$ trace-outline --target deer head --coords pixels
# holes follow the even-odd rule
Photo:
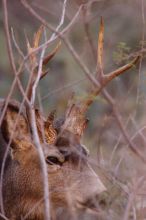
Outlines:
[[[107,75],[103,75],[102,68],[103,32],[103,22],[101,21],[98,46],[98,58],[100,82],[98,87],[91,91],[88,98],[78,103],[70,102],[66,111],[65,117],[61,124],[56,128],[55,123],[54,114],[50,114],[46,120],[37,108],[36,110],[30,101],[33,100],[33,88],[36,81],[36,67],[35,67],[28,91],[27,96],[30,103],[26,103],[23,109],[20,108],[20,104],[13,101],[9,102],[1,127],[1,132],[5,143],[10,145],[10,150],[9,157],[7,161],[8,165],[6,167],[2,181],[3,207],[4,214],[10,219],[16,220],[22,218],[31,220],[36,219],[40,220],[45,219],[44,208],[45,204],[44,200],[44,177],[42,171],[42,165],[34,133],[34,127],[36,127],[37,137],[43,153],[47,173],[49,197],[47,199],[50,203],[52,213],[60,207],[68,207],[73,214],[75,210],[97,209],[99,208],[95,202],[99,194],[105,191],[106,189],[99,177],[93,170],[89,164],[88,160],[89,154],[87,149],[82,145],[81,140],[82,136],[87,125],[87,120],[85,115],[94,98],[102,89],[107,83],[117,76],[133,66],[137,59],[135,59],[129,64]],[[56,49],[42,61],[45,65],[55,54],[57,50]],[[43,70],[39,78],[40,79],[46,74]],[[32,116],[34,116],[35,121],[32,120]],[[36,126],[32,126],[34,122]],[[36,39],[38,40],[38,34]]]
[[[55,210],[59,207],[67,207],[77,209],[85,208],[85,204],[91,197],[95,199],[97,195],[106,190],[99,178],[92,169],[88,163],[88,150],[81,144],[80,139],[77,134],[72,133],[70,129],[61,130],[58,134],[53,127],[53,123],[49,117],[46,121],[44,118],[41,122],[43,127],[45,142],[43,139],[41,130],[38,129],[38,133],[43,151],[46,163],[48,176],[50,201],[52,210]],[[19,115],[19,107],[13,102],[9,104],[1,128],[2,134],[7,144],[11,140],[10,150],[11,158],[9,161],[9,165],[6,170],[3,181],[3,189],[4,207],[7,218],[8,216],[11,220],[11,211],[16,219],[21,216],[24,216],[30,213],[29,218],[40,219],[44,219],[43,196],[43,178],[39,154],[31,135],[27,120],[26,114],[23,112]],[[37,110],[37,126],[39,129],[40,117]],[[13,134],[14,125],[16,120],[18,121],[15,131]],[[40,203],[42,207],[40,208]]]

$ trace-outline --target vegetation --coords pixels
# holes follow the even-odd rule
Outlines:
[[[22,101],[24,97],[23,89],[26,90],[32,70],[38,70],[44,47],[45,56],[52,53],[56,55],[47,65],[43,66],[43,72],[49,72],[41,81],[37,89],[36,100],[36,106],[41,109],[44,115],[55,109],[58,118],[63,116],[68,102],[75,92],[73,100],[79,103],[84,100],[92,99],[93,103],[87,114],[89,122],[82,141],[90,151],[91,157],[91,164],[108,190],[99,196],[98,202],[102,208],[102,212],[100,216],[94,214],[82,213],[79,219],[122,220],[144,220],[146,217],[146,180],[145,176],[146,166],[146,121],[145,117],[146,97],[146,67],[145,63],[146,41],[145,37],[146,31],[146,21],[145,17],[146,5],[145,0],[103,0],[99,1],[95,0],[63,0],[38,0],[34,1],[18,0],[9,1],[3,0],[0,4],[0,50],[1,54],[0,65],[0,94],[2,98],[8,99],[10,94],[10,99]],[[108,73],[112,73],[116,69],[130,63],[130,66],[124,74],[119,75],[105,86],[106,77]],[[104,84],[99,94],[91,93],[99,82]],[[60,215],[61,219],[69,218],[67,214]],[[18,72],[20,81],[15,79]],[[41,29],[42,36],[37,31]],[[17,82],[13,88],[14,79]],[[101,27],[105,30],[101,32]],[[34,36],[34,32],[39,34]],[[44,42],[48,42],[45,47]],[[40,51],[37,49],[41,45]],[[7,12],[8,14],[8,24],[7,21]],[[104,19],[101,23],[101,17]],[[1,116],[0,121],[4,118]],[[104,21],[104,25],[100,24]]]

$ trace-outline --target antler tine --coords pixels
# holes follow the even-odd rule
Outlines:
[[[82,111],[81,106],[73,103],[69,105],[67,109],[67,113],[65,119],[62,129],[62,131],[66,130],[72,133],[80,138],[82,136],[83,132],[87,125],[88,121],[89,120],[85,118],[85,116]]]
[[[87,121],[85,118],[85,114],[89,107],[93,102],[95,98],[108,83],[112,80],[118,76],[122,74],[131,68],[139,61],[140,57],[141,56],[139,56],[135,58],[129,63],[121,67],[110,73],[105,75],[103,69],[103,49],[104,29],[104,25],[103,20],[101,17],[98,39],[97,58],[97,68],[96,66],[97,74],[97,78],[99,86],[92,90],[86,99],[81,102],[77,104],[73,104],[73,102],[70,106],[70,110],[69,113],[66,118],[65,121],[63,128],[68,130],[77,135],[80,137],[82,135],[87,123]]]
[[[112,80],[118,76],[122,74],[131,68],[139,61],[140,57],[141,56],[138,56],[135,58],[129,63],[117,69],[116,70],[105,75],[103,69],[103,52],[104,34],[104,22],[102,17],[101,16],[99,32],[98,37],[97,54],[97,68],[96,66],[97,74],[97,79],[99,82],[100,83],[98,88],[96,88],[90,93],[88,97],[84,102],[82,109],[83,112],[87,110],[88,106],[90,106],[94,100],[95,98],[108,83]]]
[[[42,65],[42,72],[40,77],[40,81],[44,76],[46,76],[48,72],[48,70],[45,70],[45,67],[51,59],[55,56],[59,49],[61,45],[61,42],[59,42],[53,51],[46,56],[43,60]],[[38,71],[39,66],[38,65],[34,68],[33,72],[32,77],[28,91],[27,95],[29,99],[30,100],[32,93],[32,88],[35,82],[37,73]]]
[[[33,42],[33,46],[32,48],[27,40],[28,50],[28,52],[30,52],[30,61],[32,71],[32,75],[30,79],[27,94],[27,96],[30,102],[30,106],[27,102],[26,105],[26,112],[28,119],[30,130],[34,130],[32,128],[32,114],[34,119],[34,115],[35,113],[36,119],[36,123],[40,138],[41,136],[41,132],[43,131],[40,131],[41,127],[41,123],[39,122],[43,121],[44,124],[45,122],[46,121],[41,119],[39,115],[41,114],[31,107],[34,107],[35,97],[35,92],[38,82],[49,72],[45,68],[48,63],[55,55],[59,49],[61,45],[61,43],[59,42],[53,51],[50,53],[44,58],[43,57],[40,76],[38,76],[38,72],[39,66],[37,60],[36,54],[32,52],[39,47],[39,43],[40,39],[43,29],[42,25],[34,36]],[[33,115],[33,111],[35,111],[34,114]],[[53,113],[52,116],[53,118]],[[50,129],[51,131],[51,128]],[[52,129],[53,131],[53,128]]]
[[[61,41],[59,41],[59,42],[52,52],[45,57],[43,61],[43,65],[45,65],[53,58],[60,48],[61,46]]]
[[[96,70],[101,78],[103,77],[103,52],[104,36],[104,22],[102,17],[101,16],[100,25],[98,37],[97,50],[97,64],[96,69],[98,70]]]
[[[112,72],[111,72],[103,77],[102,78],[102,82],[98,88],[91,92],[92,93],[88,96],[90,97],[86,99],[82,108],[83,109],[85,109],[82,111],[86,111],[87,107],[91,105],[95,98],[108,83],[118,76],[122,74],[133,67],[139,60],[140,58],[140,56],[139,56],[135,58],[131,62],[119,68]]]
[[[116,77],[122,74],[126,71],[130,69],[140,60],[140,56],[138,56],[135,58],[129,63],[119,68],[112,72],[111,72],[104,76],[105,78],[105,82],[108,83],[109,82]]]

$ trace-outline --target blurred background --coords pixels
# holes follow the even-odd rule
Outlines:
[[[68,0],[66,5],[65,20],[61,30],[72,20],[82,4],[86,4],[84,8],[79,14],[71,28],[67,31],[66,35],[84,63],[88,67],[92,74],[96,72],[96,59],[97,39],[100,21],[100,17],[103,16],[105,28],[104,51],[104,73],[108,73],[129,62],[136,54],[146,50],[146,1],[142,0],[95,0],[91,1],[81,0]],[[116,184],[123,188],[135,183],[146,172],[146,166],[139,157],[131,151],[113,114],[112,107],[101,95],[96,98],[94,103],[90,108],[87,116],[90,120],[89,125],[83,138],[83,143],[89,148],[94,159],[93,166],[100,173],[102,179],[109,188]],[[146,103],[146,76],[145,53],[143,53],[143,57],[138,64],[124,74],[110,82],[106,88],[109,93],[114,99],[126,132],[130,139],[141,152],[144,156],[146,152],[146,142],[145,137],[146,129],[146,119],[145,115]],[[75,92],[77,101],[84,98],[92,86],[90,81],[86,77],[83,71],[79,66],[63,43],[62,42],[61,48],[53,59],[48,65],[49,73],[41,82],[38,91],[45,114],[55,108],[59,118],[64,112],[68,100],[73,92]],[[19,0],[8,0],[9,24],[16,41],[24,55],[27,55],[26,37],[31,43],[34,34],[42,24],[27,11]],[[4,31],[2,3],[0,3],[0,93],[1,97],[7,97],[14,78],[9,62]],[[32,0],[28,3],[50,24],[56,28],[60,20],[63,4],[62,0]],[[15,46],[14,39],[12,39],[13,49],[15,61],[18,67],[21,62],[21,58]],[[24,69],[20,77],[25,88],[30,73]],[[121,198],[118,192],[112,193],[112,202],[121,205]],[[22,97],[17,87],[13,93],[13,97],[20,101]],[[49,45],[47,52],[51,51],[55,46],[59,40]],[[46,29],[48,40],[52,33]]]

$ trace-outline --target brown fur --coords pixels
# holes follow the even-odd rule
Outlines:
[[[34,144],[29,130],[24,112],[20,114],[18,123],[15,130],[6,164],[3,181],[3,200],[5,215],[12,220],[20,220],[23,216],[27,220],[44,220],[43,181],[42,172],[38,152]],[[78,202],[83,203],[87,201],[91,197],[95,196],[105,190],[105,188],[91,168],[87,160],[87,153],[84,147],[80,143],[79,139],[74,135],[67,131],[63,131],[65,132],[59,133],[57,137],[49,142],[50,139],[46,136],[44,137],[49,143],[43,143],[43,139],[40,132],[40,136],[46,162],[49,156],[57,158],[57,162],[53,164],[47,163],[48,176],[51,212],[55,212],[60,207],[68,207],[75,210],[77,207]],[[18,116],[19,107],[9,103],[1,128],[1,133],[0,148],[3,148],[0,156],[2,159],[6,146],[10,139],[16,121]],[[57,134],[52,124],[46,123],[44,119],[43,124],[44,134],[49,135],[48,129],[53,129],[51,134]]]

